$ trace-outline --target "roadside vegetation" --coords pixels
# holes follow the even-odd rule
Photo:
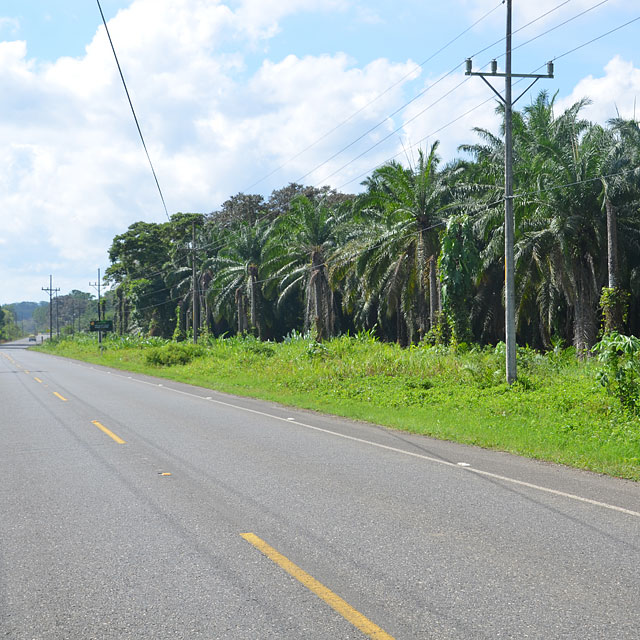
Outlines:
[[[184,339],[191,327],[212,336],[250,334],[263,340],[280,341],[292,331],[314,331],[321,340],[372,330],[378,339],[407,347],[425,342],[494,345],[504,338],[504,150],[501,137],[481,128],[473,133],[478,142],[461,146],[462,157],[445,165],[440,161],[437,142],[400,162],[394,160],[374,170],[363,182],[358,196],[329,188],[292,184],[273,191],[269,197],[238,192],[222,204],[221,210],[208,213],[176,213],[165,223],[136,222],[112,241],[105,279],[110,288],[106,312],[118,333]],[[561,112],[548,94],[542,91],[530,105],[514,115],[515,264],[517,343],[548,352],[559,340],[584,355],[599,338],[600,329],[640,336],[640,128],[635,121],[613,120],[605,127],[583,120],[584,99]]]
[[[88,335],[44,346],[54,352],[240,394],[262,398],[640,480],[639,424],[640,334],[640,128],[637,122],[615,119],[602,126],[583,119],[585,99],[561,111],[545,91],[514,116],[515,314],[518,351],[518,382],[509,388],[504,381],[504,150],[502,137],[484,129],[474,129],[475,143],[461,146],[461,158],[442,165],[436,141],[428,149],[406,154],[406,165],[392,159],[365,178],[359,195],[292,183],[269,195],[237,193],[211,213],[176,213],[165,223],[136,222],[112,240],[104,282],[109,290],[97,316],[112,321],[114,331],[99,350]],[[73,332],[74,309],[86,316],[98,310],[90,298],[81,306],[75,296],[61,311],[61,334]],[[199,338],[197,347],[191,344],[194,330]]]
[[[0,343],[17,339],[25,334],[19,324],[17,323],[15,314],[12,305],[4,305],[0,307]]]
[[[617,342],[601,343],[598,357],[579,361],[573,348],[555,348],[544,354],[523,347],[518,352],[519,381],[510,387],[504,381],[504,345],[480,348],[434,346],[424,343],[407,348],[377,340],[370,331],[320,342],[313,336],[293,332],[280,343],[261,341],[252,336],[205,338],[198,345],[162,339],[112,335],[103,340],[101,350],[95,336],[84,334],[52,341],[37,348],[47,352],[232,393],[269,400],[482,447],[495,449],[640,481],[640,418],[637,399],[640,387],[639,350],[625,355]],[[629,403],[630,391],[634,392],[636,401]]]

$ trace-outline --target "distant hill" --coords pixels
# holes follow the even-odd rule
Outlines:
[[[48,302],[39,302],[24,301],[2,305],[12,313],[16,323],[21,329],[23,333],[32,333],[36,332],[38,328],[42,329],[44,327],[37,327],[38,324],[43,325],[42,321],[38,322],[39,318],[34,318],[34,313],[43,307],[48,307]]]
[[[12,303],[2,306],[8,307],[14,315],[17,322],[31,319],[35,310],[41,306],[46,306],[49,302],[39,302],[21,301],[23,302]]]

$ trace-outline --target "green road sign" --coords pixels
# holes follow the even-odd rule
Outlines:
[[[113,320],[91,320],[89,327],[90,331],[113,331]]]

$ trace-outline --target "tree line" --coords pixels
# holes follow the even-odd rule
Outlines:
[[[484,129],[474,129],[477,142],[461,146],[462,158],[444,165],[440,161],[437,142],[405,165],[392,161],[372,172],[362,184],[364,190],[358,196],[292,183],[268,197],[240,193],[228,199],[218,211],[209,214],[177,213],[166,223],[137,222],[113,239],[105,278],[112,286],[115,328],[119,333],[137,333],[186,339],[193,322],[194,296],[198,331],[211,335],[252,334],[258,338],[280,340],[293,331],[311,331],[320,340],[345,332],[371,331],[380,339],[410,345],[421,341],[494,344],[504,337],[504,147],[502,137]],[[514,185],[517,343],[545,350],[557,344],[571,344],[581,351],[592,347],[601,328],[636,334],[640,331],[640,129],[638,123],[617,118],[602,126],[583,119],[584,99],[556,115],[553,98],[541,91],[533,103],[514,115]]]
[[[98,301],[93,294],[73,289],[69,294],[56,296],[52,300],[50,313],[50,303],[45,301],[12,303],[3,306],[4,316],[0,317],[0,339],[12,340],[29,334],[48,333],[51,325],[51,331],[53,335],[67,335],[88,330],[90,321],[97,318]],[[107,291],[101,302],[102,306],[102,313],[111,314],[113,293]]]

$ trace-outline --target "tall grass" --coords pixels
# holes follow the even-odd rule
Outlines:
[[[62,355],[181,381],[224,391],[364,420],[408,431],[557,462],[640,481],[640,418],[625,412],[618,398],[608,393],[597,380],[601,366],[593,360],[579,361],[572,349],[558,349],[543,355],[524,347],[518,351],[518,381],[509,387],[504,381],[504,344],[493,348],[449,348],[424,345],[404,349],[396,345],[378,342],[369,334],[344,336],[322,343],[295,332],[280,343],[261,342],[251,337],[208,338],[197,346],[157,339],[109,336],[99,349],[93,335],[52,342],[38,348]]]

